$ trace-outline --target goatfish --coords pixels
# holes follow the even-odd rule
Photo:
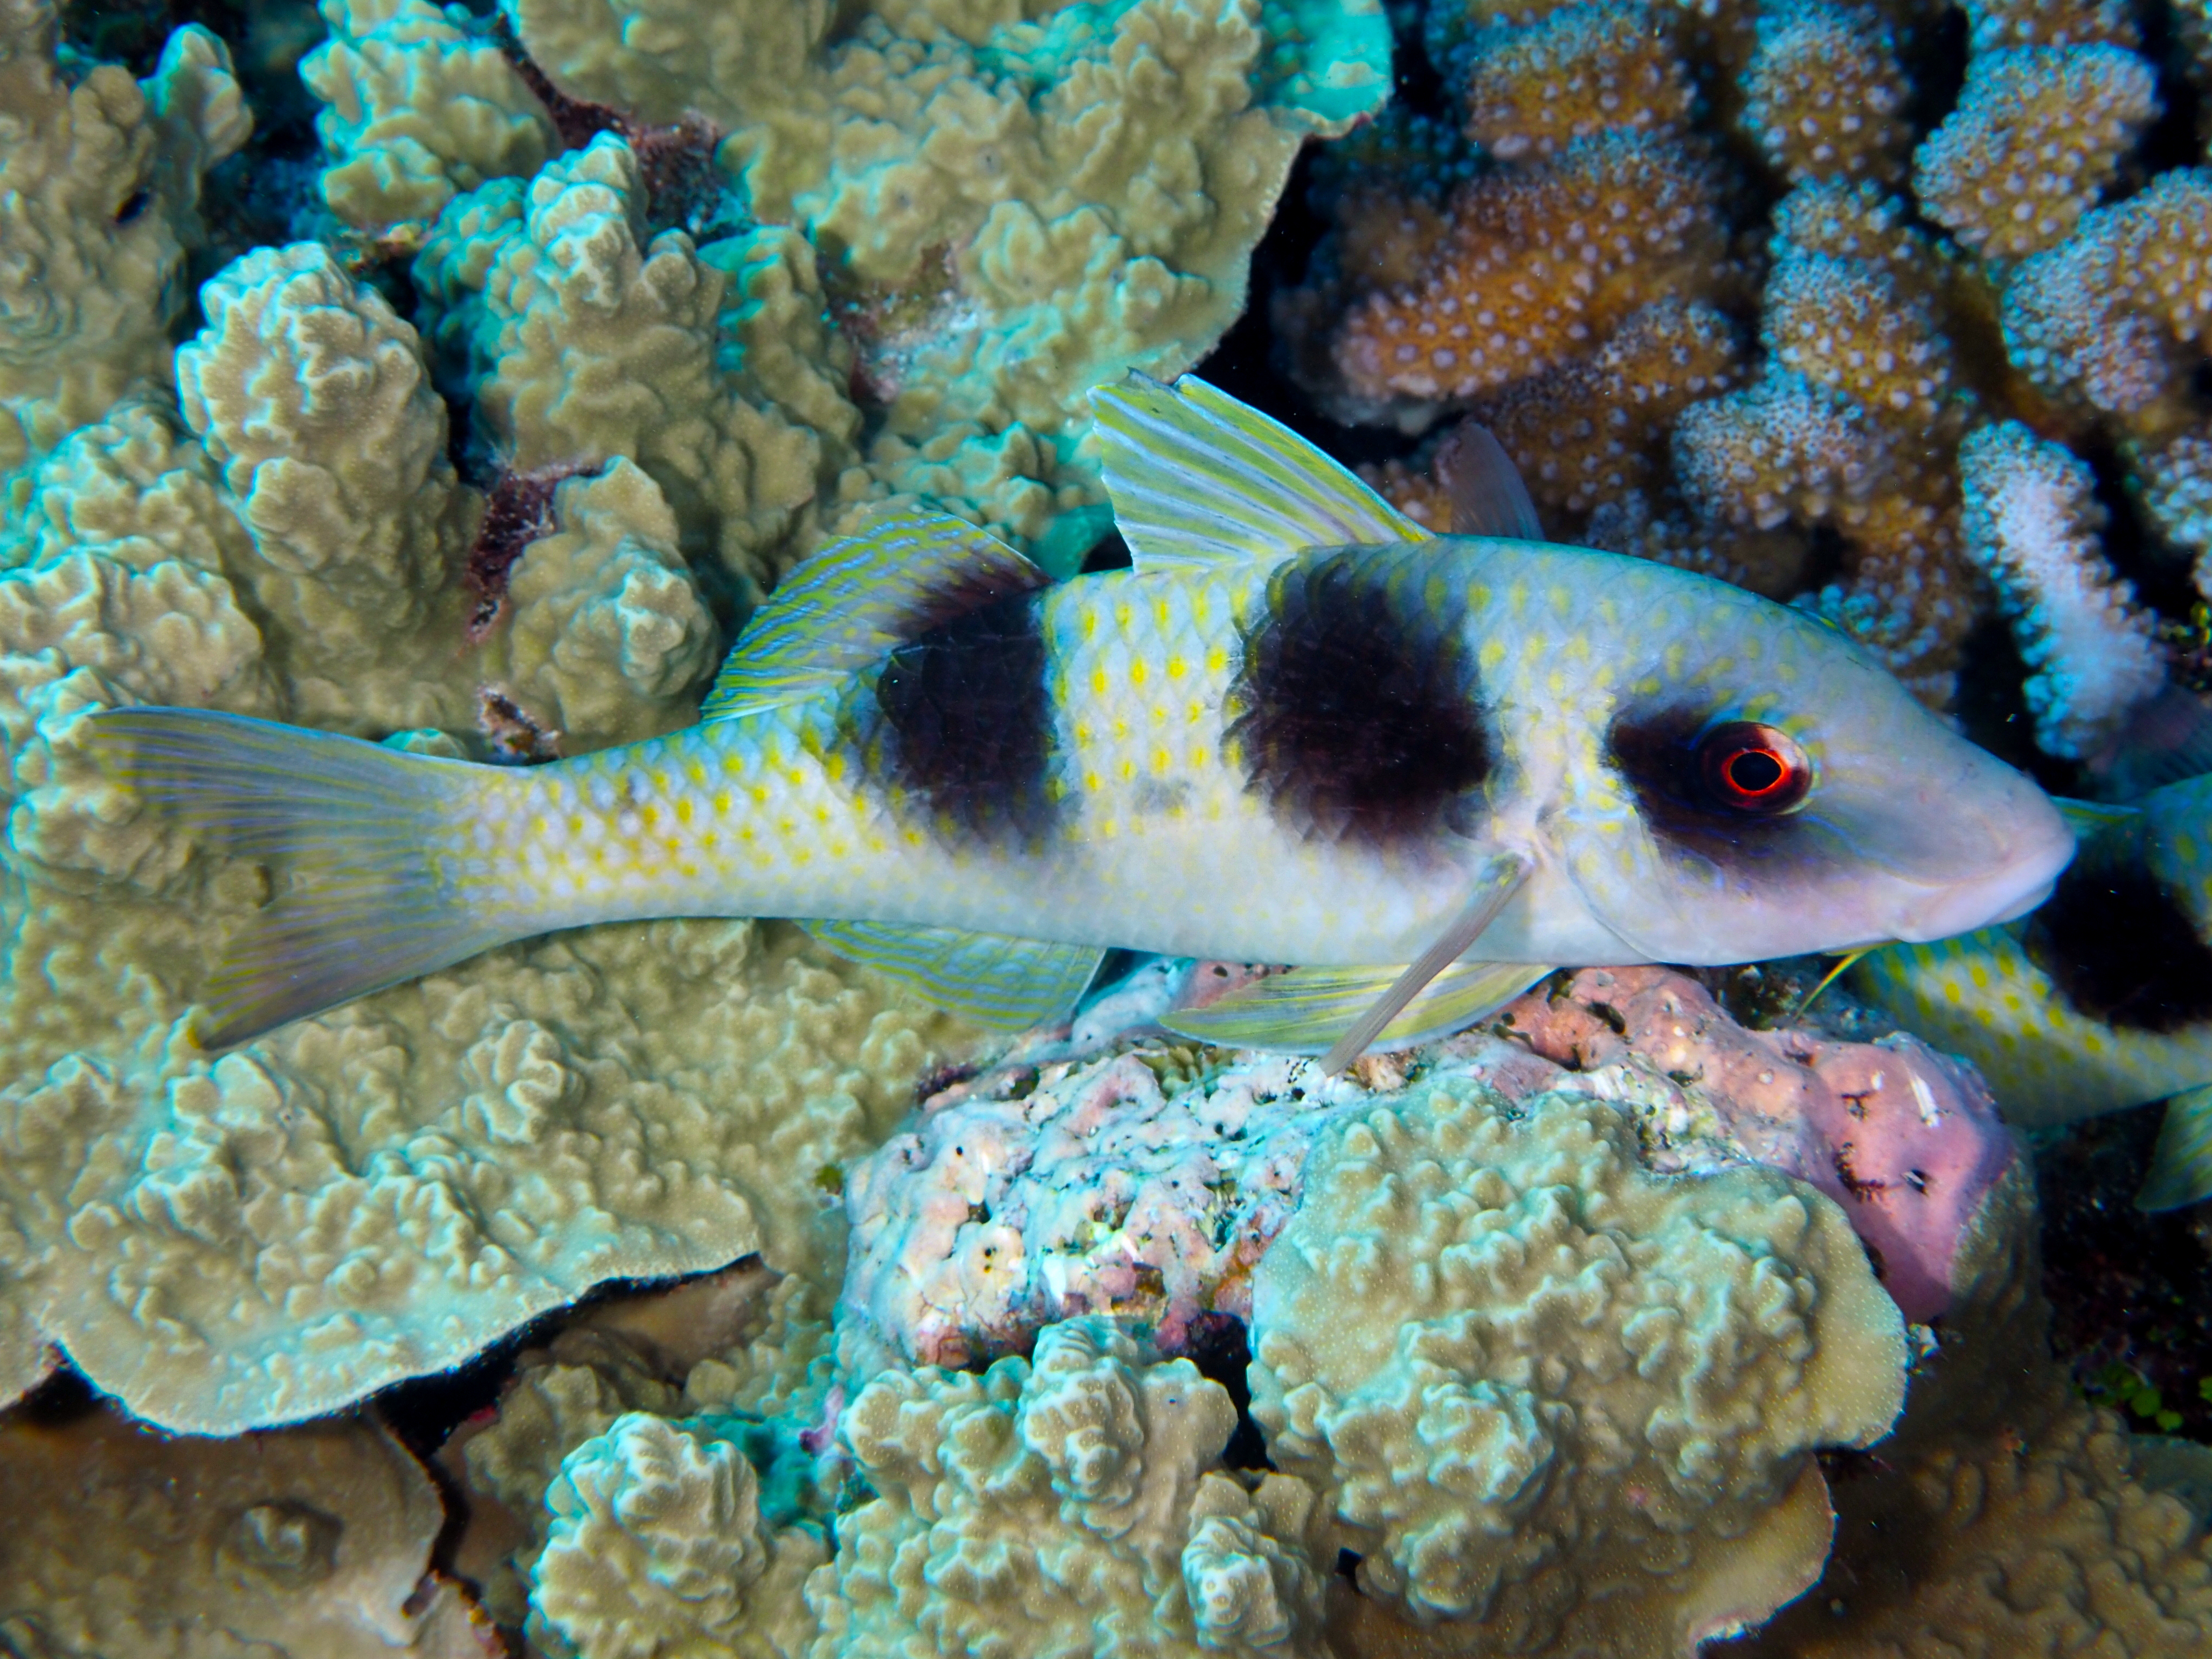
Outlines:
[[[1105,483],[1133,566],[1053,584],[1021,554],[957,517],[902,511],[799,563],[748,621],[691,729],[526,769],[449,761],[221,713],[145,707],[91,716],[88,744],[112,780],[215,850],[266,865],[273,896],[229,935],[201,993],[200,1042],[218,1048],[507,941],[587,923],[675,915],[780,916],[986,1026],[1012,1030],[1068,1016],[1109,948],[1296,967],[1167,1023],[1204,1041],[1320,1054],[1333,1072],[1376,1043],[1401,1048],[1479,1019],[1560,963],[1721,963],[1959,933],[2039,903],[2072,851],[2069,830],[2033,783],[1949,731],[1832,627],[1709,578],[1635,558],[1544,543],[1526,491],[1492,440],[1468,442],[1452,464],[1453,534],[1425,530],[1290,429],[1188,375],[1170,387],[1139,375],[1090,394]]]
[[[2058,878],[2049,901],[2022,921],[1935,943],[1873,951],[1851,969],[1853,989],[1930,1043],[1966,1057],[1984,1074],[2008,1119],[2027,1127],[2053,1127],[2155,1100],[2168,1100],[2158,1142],[2136,1203],[2148,1211],[2179,1207],[2212,1197],[2212,776],[2202,776],[2155,789],[2127,806],[2062,803],[2081,835],[2079,856]]]

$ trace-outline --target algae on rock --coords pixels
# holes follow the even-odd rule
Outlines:
[[[0,1529],[0,1647],[11,1654],[228,1659],[247,1651],[275,1659],[374,1659],[402,1649],[428,1659],[476,1659],[486,1651],[472,1610],[452,1582],[429,1575],[429,1557],[445,1519],[438,1492],[420,1465],[386,1430],[356,1417],[222,1441],[159,1436],[106,1409],[89,1409],[58,1423],[21,1413],[0,1417],[0,1492],[6,1494],[10,1521]]]

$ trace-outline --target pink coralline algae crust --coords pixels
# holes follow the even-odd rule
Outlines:
[[[1544,1057],[1584,1072],[1623,1060],[1654,1067],[1709,1098],[1730,1141],[1749,1157],[1808,1182],[1838,1200],[1867,1246],[1885,1287],[1908,1318],[1924,1322],[1942,1314],[1950,1300],[1956,1251],[1967,1225],[2014,1157],[2014,1146],[1978,1074],[1904,1033],[1869,1043],[1829,1042],[1805,1030],[1748,1030],[1729,1018],[1696,981],[1661,968],[1583,969],[1561,994],[1529,995],[1506,1010],[1515,1032]]]
[[[1208,1312],[1247,1316],[1249,1270],[1295,1207],[1300,1168],[1322,1119],[1291,1079],[1313,1068],[1291,1057],[1258,1057],[1170,1091],[1140,1054],[1126,1052],[1078,1070],[1055,1066],[1019,1099],[972,1095],[933,1110],[848,1173],[848,1211],[854,1224],[840,1323],[915,1363],[955,1367],[1026,1349],[1039,1325],[1089,1312],[1117,1314],[1143,1322],[1163,1353],[1188,1348],[1194,1323]]]
[[[1250,1271],[1298,1206],[1305,1154],[1335,1113],[1399,1091],[1411,1072],[1456,1074],[1516,1101],[1558,1089],[1632,1101],[1645,1114],[1652,1167],[1665,1172],[1748,1159],[1795,1175],[1836,1200],[1865,1243],[1886,1288],[1909,1319],[1929,1321],[1948,1308],[1960,1237],[2015,1153],[1977,1075],[1903,1034],[1869,1043],[1830,1042],[1806,1030],[1749,1030],[1735,1023],[1694,980],[1660,968],[1589,969],[1513,1003],[1486,1027],[1409,1055],[1373,1056],[1332,1080],[1297,1057],[1246,1054],[1217,1068],[1193,1063],[1188,1050],[1129,1050],[1079,1063],[1009,1065],[935,1097],[917,1122],[848,1172],[847,1208],[854,1230],[840,1322],[847,1362],[867,1369],[891,1360],[958,1367],[1026,1350],[1040,1325],[1086,1313],[1111,1313],[1138,1324],[1162,1354],[1191,1352],[1213,1316],[1249,1317]],[[1206,964],[1184,984],[1206,986]]]

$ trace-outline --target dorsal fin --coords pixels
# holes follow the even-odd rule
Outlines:
[[[860,535],[830,544],[801,562],[749,620],[702,706],[701,723],[729,720],[804,699],[836,684],[903,641],[995,599],[1034,590],[1048,580],[1030,561],[987,532],[949,514],[909,511],[886,516]]]
[[[1121,383],[1092,388],[1090,397],[1116,521],[1139,570],[1280,556],[1308,548],[1391,544],[1431,538],[1431,532],[1398,512],[1354,474],[1280,423],[1188,374],[1170,387],[1133,371]]]
[[[1432,465],[1433,475],[1444,488],[1452,505],[1451,532],[1455,536],[1480,536],[1530,541],[1545,539],[1535,507],[1520,474],[1494,435],[1473,420],[1463,422],[1440,444]]]

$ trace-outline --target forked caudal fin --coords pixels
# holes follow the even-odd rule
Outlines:
[[[107,777],[220,854],[266,860],[278,881],[276,896],[231,934],[200,995],[205,1012],[196,1036],[209,1050],[232,1047],[289,1021],[448,965],[535,928],[503,926],[467,902],[453,827],[474,766],[396,751],[365,741],[205,710],[137,707],[93,715],[86,748]]]

